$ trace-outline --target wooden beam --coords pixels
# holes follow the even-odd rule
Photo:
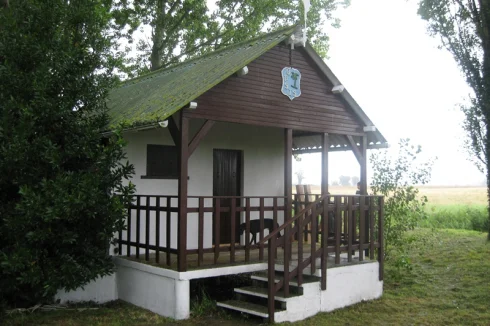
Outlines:
[[[360,180],[361,184],[360,187],[360,191],[361,195],[367,195],[367,147],[368,145],[367,140],[367,136],[363,136],[361,139],[361,154],[363,159],[360,165],[361,168],[360,173]],[[360,214],[360,219],[364,219],[363,223],[364,225],[364,233],[363,240],[365,241],[360,241],[360,245],[367,243],[372,240],[369,237],[369,227],[370,229],[369,220],[369,216],[368,212],[364,208],[366,207],[362,204],[367,204],[369,199],[366,197],[361,199],[360,204],[361,213]],[[364,255],[368,257],[368,250],[367,247],[364,251]],[[361,257],[362,250],[359,250],[360,256]],[[361,230],[358,232],[362,232]]]
[[[215,121],[211,120],[206,120],[202,127],[201,128],[196,134],[193,138],[189,145],[188,150],[188,156],[190,157],[198,146],[200,142],[207,134],[211,129],[215,123]]]
[[[168,129],[175,145],[175,146],[179,147],[180,145],[180,133],[174,118],[174,116],[171,116],[168,120]],[[183,110],[180,111],[183,112]]]
[[[326,273],[327,269],[328,245],[327,241],[328,233],[328,217],[329,215],[327,210],[328,206],[328,201],[324,199],[323,204],[323,213],[321,219],[320,229],[322,233],[321,241],[321,245],[323,249],[321,256],[321,289],[326,291],[327,284],[327,280]],[[328,161],[329,139],[329,135],[325,133],[321,135],[322,141],[322,152],[321,175],[321,192],[322,196],[328,194]],[[313,261],[312,264],[316,264]]]
[[[316,149],[303,149],[293,150],[294,155],[295,154],[300,154],[317,153],[321,153],[323,149],[319,148],[314,148]],[[350,151],[352,147],[348,146],[345,146],[347,147],[341,146],[343,147],[331,147],[329,148],[329,152],[331,152]],[[387,148],[389,147],[387,143],[385,144],[372,144],[367,147],[370,149],[382,149]]]
[[[325,133],[321,135],[322,137],[322,164],[321,169],[322,173],[321,188],[321,194],[325,196],[328,192],[328,160],[329,138],[329,133]]]
[[[362,164],[363,160],[364,159],[360,149],[358,147],[352,136],[348,135],[346,135],[346,137],[350,144],[353,152],[355,156],[359,163],[360,164]]]
[[[361,162],[360,163],[360,169],[361,195],[367,195],[367,136],[363,136],[362,138],[361,136],[361,143],[360,154],[362,158]]]
[[[180,130],[179,163],[178,198],[178,207],[179,211],[178,216],[178,254],[177,258],[178,266],[178,271],[181,272],[186,271],[187,265],[186,256],[187,234],[187,206],[188,184],[188,136],[189,122],[188,118],[184,115],[184,111],[182,109],[180,120]]]

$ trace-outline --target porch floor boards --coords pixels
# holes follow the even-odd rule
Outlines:
[[[214,261],[214,253],[204,253],[201,266],[198,266],[198,254],[187,254],[187,271],[204,269],[217,268],[262,263],[267,263],[268,257],[268,251],[266,246],[264,249],[264,259],[260,262],[259,255],[259,247],[250,248],[250,258],[248,262],[245,261],[245,251],[240,250],[235,252],[235,263],[230,261],[231,251],[220,252],[216,265]],[[160,260],[158,264],[156,261],[156,256],[155,252],[150,252],[148,261],[145,260],[145,253],[141,252],[138,259],[136,255],[126,256],[119,256],[129,260],[147,264],[158,267],[178,271],[177,260],[177,254],[170,254],[171,261],[171,265],[166,265],[166,252],[160,252]],[[359,261],[357,250],[352,257],[352,262],[348,262],[347,253],[342,253],[340,259],[340,264],[335,264],[335,254],[329,253],[327,263],[327,268],[331,268],[357,264],[375,261],[365,257],[363,261]],[[298,262],[298,241],[292,242],[292,258],[289,265],[296,266]],[[308,258],[311,254],[311,244],[307,243],[303,243],[303,260]],[[276,263],[278,265],[283,265],[284,252],[282,248],[278,248]],[[315,267],[320,268],[320,258],[317,258]],[[320,248],[319,243],[316,249]]]

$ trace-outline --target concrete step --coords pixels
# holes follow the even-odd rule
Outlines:
[[[217,303],[217,306],[225,308],[232,310],[247,313],[256,316],[264,318],[268,318],[269,316],[268,312],[268,308],[265,306],[243,301],[235,300],[228,300],[226,301]],[[275,312],[284,311],[281,309],[277,309],[276,307]]]
[[[266,287],[250,286],[246,286],[248,287],[236,288],[235,287],[234,291],[241,294],[245,294],[262,298],[268,299],[268,290]],[[285,302],[287,301],[283,291],[278,291],[280,292],[277,292],[274,298],[276,301]],[[290,293],[289,297],[301,296],[298,294]]]

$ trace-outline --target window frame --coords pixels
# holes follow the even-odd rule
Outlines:
[[[142,175],[140,179],[179,179],[178,162],[178,148],[173,145],[147,144],[146,151],[146,175]],[[169,155],[169,151],[174,151],[170,154],[175,156],[170,160],[174,160],[176,166],[174,171],[169,171],[169,165],[162,165],[162,169],[166,170],[161,174],[156,174],[160,171],[152,171],[156,168],[151,164],[151,162],[159,159],[159,157],[164,157],[167,155]],[[163,153],[158,153],[158,149],[163,150]],[[150,155],[159,155],[156,157],[150,157]]]

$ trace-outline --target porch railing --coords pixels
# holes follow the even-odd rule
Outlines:
[[[284,207],[285,196],[205,196],[189,196],[189,202],[187,210],[189,217],[193,212],[198,214],[198,249],[187,249],[186,254],[198,254],[197,265],[201,266],[204,259],[204,253],[214,253],[214,264],[217,264],[221,252],[230,252],[229,259],[229,263],[235,263],[236,257],[236,252],[240,250],[245,252],[244,262],[251,262],[250,251],[257,248],[259,252],[259,261],[264,260],[264,244],[256,244],[265,237],[264,236],[266,215],[273,220],[271,232],[278,227],[278,223],[279,215],[284,216],[285,205]],[[213,230],[213,236],[212,247],[205,248],[204,243],[204,227],[205,213],[211,213],[207,220],[212,220]],[[231,237],[229,242],[222,241],[220,236],[221,230],[221,225],[224,221],[224,214],[229,213],[228,218],[230,218],[229,229]],[[254,220],[258,220],[260,224],[259,229],[259,238],[256,243],[252,246],[250,239],[252,232],[250,223],[252,214],[256,217]],[[244,224],[243,241],[237,240],[237,232],[240,228],[236,220],[237,213],[240,217],[237,221],[245,221],[239,224]],[[238,238],[240,234],[238,231]]]
[[[178,196],[142,195],[134,195],[133,202],[129,205],[127,215],[126,230],[119,232],[119,255],[135,256],[138,260],[143,253],[145,261],[150,261],[150,253],[155,253],[155,262],[160,264],[160,253],[165,253],[165,264],[171,267],[171,254],[177,254],[176,244],[178,204]]]
[[[282,290],[285,297],[289,296],[289,284],[295,278],[298,286],[302,286],[304,269],[309,268],[309,274],[315,274],[317,270],[316,261],[320,257],[321,283],[322,290],[326,290],[327,286],[326,274],[328,254],[333,252],[335,256],[335,264],[340,264],[342,252],[347,254],[347,261],[352,262],[354,253],[357,249],[359,262],[364,260],[364,249],[368,252],[369,258],[374,259],[376,249],[379,266],[379,279],[383,280],[384,256],[383,239],[383,213],[384,197],[376,196],[361,196],[317,195],[315,201],[309,204],[304,208],[296,212],[295,216],[263,239],[260,244],[268,243],[268,252],[275,252],[278,247],[283,247],[284,257],[283,256],[284,274],[282,280],[275,282],[275,273],[276,259],[275,255],[268,255],[268,309],[270,322],[274,322],[275,303],[274,299],[278,291]],[[292,239],[297,239],[297,266],[290,270]],[[309,236],[310,255],[305,258],[305,239],[303,235]],[[280,241],[276,240],[277,234],[283,230],[286,235]]]
[[[284,220],[285,196],[188,196],[187,214],[188,224],[194,226],[195,233],[187,236],[191,242],[195,243],[194,247],[186,249],[186,255],[197,255],[197,266],[202,266],[204,262],[204,254],[214,253],[213,263],[217,264],[221,253],[230,252],[226,259],[231,263],[235,263],[237,258],[236,253],[244,250],[244,262],[251,262],[251,250],[258,250],[258,261],[264,261],[265,244],[257,244],[265,237],[265,218],[272,219],[273,225],[269,232],[275,230]],[[135,195],[132,203],[128,208],[128,217],[125,231],[119,232],[119,251],[120,255],[133,256],[139,260],[143,255],[145,261],[153,261],[160,264],[160,254],[166,254],[164,263],[168,266],[172,266],[172,254],[178,255],[177,245],[178,201],[178,196],[148,195]],[[252,245],[250,239],[252,234],[251,225],[251,220],[258,220],[260,225],[256,244]],[[222,241],[220,235],[222,222],[229,222],[229,229],[230,241]],[[211,227],[212,231],[206,234],[212,233],[212,240],[205,241],[205,229]],[[236,231],[240,229],[240,224],[244,224],[244,231],[240,234]],[[227,262],[221,259],[220,263]]]
[[[269,281],[269,309],[273,309],[274,297],[279,290],[283,290],[285,296],[289,296],[289,283],[295,278],[300,286],[303,281],[303,273],[308,267],[310,275],[317,272],[316,260],[320,257],[321,283],[322,289],[326,289],[326,271],[328,254],[332,255],[334,264],[340,264],[342,259],[351,262],[357,252],[356,260],[363,261],[366,255],[379,261],[379,279],[383,280],[383,197],[373,196],[315,195],[297,199],[293,201],[295,209],[294,217],[286,221],[285,203],[287,196],[245,197],[188,196],[187,214],[188,225],[194,225],[195,233],[188,235],[189,239],[184,259],[188,262],[191,254],[197,267],[205,264],[205,254],[208,263],[215,265],[219,263],[236,263],[238,251],[243,262],[250,262],[252,250],[257,256],[256,261],[264,261],[265,253],[268,253]],[[127,229],[119,233],[119,250],[120,254],[173,267],[177,256],[178,196],[137,195],[128,209]],[[231,217],[229,223],[230,241],[225,243],[220,238],[221,224]],[[252,220],[259,220],[258,243],[253,246],[250,242]],[[276,284],[273,279],[275,274],[275,264],[284,264],[284,279]],[[293,242],[297,249],[297,266],[290,270]],[[266,217],[273,220],[272,230],[265,236]],[[237,223],[244,224],[243,234],[237,234],[235,230],[241,228]],[[278,249],[283,249],[283,257],[278,257]],[[274,316],[273,311],[269,313],[270,319]],[[164,262],[159,260],[164,253]],[[219,256],[228,251],[229,257],[225,255]]]

